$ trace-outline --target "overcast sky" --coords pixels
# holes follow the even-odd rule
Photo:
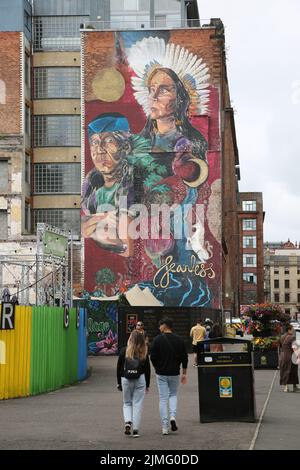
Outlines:
[[[300,56],[300,0],[202,0],[198,0],[200,19],[219,17],[224,22],[227,53],[227,68],[232,105],[235,111],[235,120],[241,172],[240,191],[263,191],[264,209],[266,213],[264,227],[264,241],[300,241]]]

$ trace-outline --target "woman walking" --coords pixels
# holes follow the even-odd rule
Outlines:
[[[279,359],[280,375],[280,385],[284,386],[283,392],[288,392],[288,384],[293,385],[293,391],[297,390],[296,386],[299,382],[298,377],[298,366],[292,362],[292,356],[293,352],[292,345],[296,339],[294,333],[293,327],[290,325],[286,325],[286,334],[281,337],[280,342],[280,346],[281,350]]]
[[[128,339],[127,348],[123,348],[120,352],[117,367],[117,373],[118,389],[123,391],[123,411],[125,426],[125,434],[130,435],[132,430],[133,437],[139,437],[139,433],[143,403],[145,395],[148,391],[150,383],[150,366],[148,354],[148,349],[146,344],[144,335],[134,330]]]

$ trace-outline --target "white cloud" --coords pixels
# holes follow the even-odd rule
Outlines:
[[[227,68],[232,102],[236,113],[235,117],[241,168],[240,191],[262,191],[266,214],[264,230],[266,240],[300,239],[300,222],[299,211],[300,203],[299,166],[298,161],[300,157],[300,62],[298,48],[300,41],[300,30],[299,26],[300,8],[300,0],[253,0],[247,3],[237,0],[198,0],[201,20],[219,16],[224,24],[228,59]]]

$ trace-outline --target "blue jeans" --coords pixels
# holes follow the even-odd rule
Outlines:
[[[169,423],[168,410],[170,417],[176,418],[177,406],[177,393],[179,382],[180,375],[174,376],[170,376],[156,375],[158,389],[159,395],[159,408],[162,425],[164,429],[169,429]]]
[[[144,373],[137,379],[131,379],[131,380],[121,377],[122,388],[123,392],[123,408],[124,422],[133,422],[133,429],[139,430],[141,421],[142,407],[145,395],[146,383]]]

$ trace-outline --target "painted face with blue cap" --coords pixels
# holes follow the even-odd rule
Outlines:
[[[127,119],[123,116],[117,113],[112,114],[102,114],[88,125],[89,140],[90,144],[91,156],[96,169],[104,175],[108,175],[113,174],[121,159],[128,154],[131,148],[130,141],[129,125]]]

